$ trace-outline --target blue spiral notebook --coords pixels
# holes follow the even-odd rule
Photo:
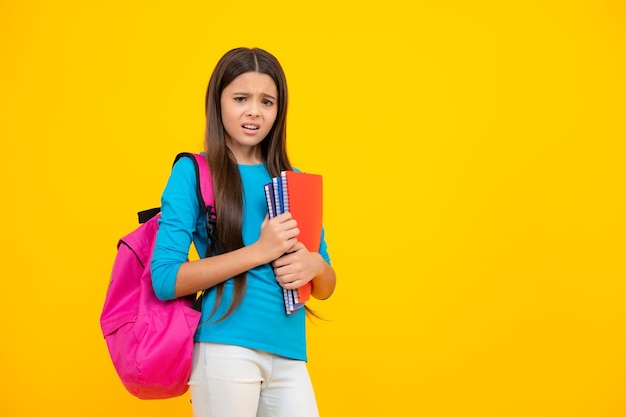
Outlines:
[[[293,218],[297,221],[300,232],[298,240],[304,244],[309,251],[318,251],[321,242],[322,220],[322,179],[321,175],[292,171],[282,171],[280,177],[272,178],[272,182],[264,185],[264,189],[269,216],[271,218],[288,211],[292,213]],[[306,301],[310,298],[312,286],[310,282],[303,286],[294,290],[283,289],[283,296],[285,304],[286,313],[291,314],[305,305]]]

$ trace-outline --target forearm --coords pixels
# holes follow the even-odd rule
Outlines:
[[[330,297],[334,291],[336,284],[336,275],[334,269],[320,256],[322,260],[322,264],[321,272],[316,275],[311,281],[312,287],[312,296],[318,299],[326,299]]]
[[[267,256],[264,256],[258,245],[255,244],[220,255],[187,262],[181,265],[176,276],[175,295],[179,297],[195,293],[214,286],[253,268],[268,262]]]

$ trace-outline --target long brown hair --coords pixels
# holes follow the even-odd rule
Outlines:
[[[292,170],[286,151],[286,123],[288,96],[286,78],[280,63],[273,55],[259,48],[235,48],[224,54],[217,64],[211,76],[207,89],[205,103],[206,117],[205,150],[212,175],[214,188],[217,222],[217,237],[227,251],[232,251],[243,247],[242,230],[243,214],[243,187],[236,160],[226,144],[226,133],[222,122],[221,105],[221,96],[224,89],[239,75],[249,72],[257,72],[269,75],[273,80],[278,90],[277,105],[277,117],[269,133],[260,143],[263,159],[271,177],[279,176],[281,170]],[[226,312],[218,321],[225,319],[239,306],[245,293],[248,275],[244,272],[234,278],[234,292],[231,304]],[[224,282],[216,286],[216,301],[209,318],[214,315],[222,299]]]

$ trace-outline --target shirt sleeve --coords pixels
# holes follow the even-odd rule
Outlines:
[[[187,158],[181,158],[174,166],[162,195],[161,202],[161,216],[151,263],[152,284],[158,298],[164,300],[175,298],[175,291],[176,279],[180,266],[187,261],[200,210],[196,193],[196,177],[193,162]]]
[[[326,229],[322,228],[321,240],[320,245],[319,251],[318,251],[320,254],[329,265],[331,265],[330,257],[328,253],[326,241],[325,243],[325,230]]]

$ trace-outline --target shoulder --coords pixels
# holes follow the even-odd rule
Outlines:
[[[195,170],[194,163],[190,158],[186,157],[181,157],[175,162],[173,166],[170,174],[170,178],[169,182],[182,183],[195,184],[196,180]]]
[[[173,169],[172,167],[172,172],[181,173],[186,173],[193,172],[194,170],[194,162],[188,157],[180,157],[174,164]]]
[[[190,199],[195,198],[195,191],[197,182],[196,177],[194,163],[190,158],[182,157],[177,160],[171,170],[169,178],[163,194],[163,199],[170,201],[177,201],[184,197],[184,199]]]

